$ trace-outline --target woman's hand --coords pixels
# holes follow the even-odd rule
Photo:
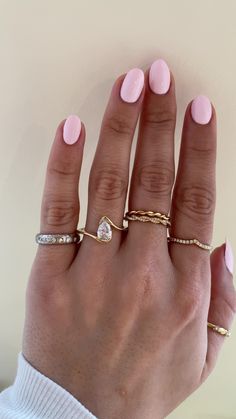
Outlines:
[[[215,366],[217,357],[225,338],[207,327],[207,321],[229,328],[236,310],[236,300],[232,277],[232,262],[229,244],[220,246],[212,254],[194,245],[184,245],[167,242],[167,229],[163,225],[130,221],[128,232],[113,230],[113,238],[108,244],[100,243],[85,235],[81,244],[53,245],[39,245],[30,276],[27,292],[27,305],[22,354],[34,367],[66,389],[78,399],[95,415],[102,419],[153,419],[165,417],[204,381]],[[129,179],[130,150],[135,128],[140,113],[139,134],[129,193],[129,210],[153,210],[171,215],[170,236],[184,238],[195,238],[205,243],[211,243],[215,200],[216,120],[215,112],[207,98],[201,96],[186,108],[178,170],[176,179],[174,165],[174,135],[176,115],[175,87],[173,78],[164,62],[159,59],[143,77],[142,71],[137,69],[119,77],[114,84],[102,124],[97,148],[90,175],[86,230],[95,234],[101,216],[106,215],[117,225],[122,226]],[[40,233],[70,233],[76,230],[79,218],[78,186],[85,138],[85,128],[76,117],[69,117],[64,128],[65,120],[58,127],[48,163],[42,204]],[[175,184],[172,198],[171,191],[175,180]]]

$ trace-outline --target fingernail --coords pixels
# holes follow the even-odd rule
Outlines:
[[[65,142],[66,143],[70,145],[74,144],[79,138],[81,130],[81,122],[80,118],[76,115],[70,115],[66,120],[63,129],[63,138]]]
[[[142,70],[137,68],[134,68],[129,71],[126,75],[123,81],[120,92],[121,97],[125,102],[132,103],[136,102],[140,96],[143,88],[144,86],[144,74]]]
[[[168,92],[170,85],[170,71],[168,66],[166,62],[162,59],[158,59],[151,65],[149,73],[149,84],[150,88],[154,93],[159,94],[165,94]]]
[[[202,95],[198,95],[193,101],[191,107],[191,112],[193,120],[197,123],[203,125],[208,124],[212,116],[212,106],[210,101],[207,96]]]
[[[233,275],[234,261],[233,250],[231,245],[228,239],[226,237],[225,244],[225,263],[227,268],[232,275]]]

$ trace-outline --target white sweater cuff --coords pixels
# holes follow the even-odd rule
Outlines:
[[[37,419],[41,418],[48,419],[98,419],[92,413],[66,390],[31,366],[20,351],[18,355],[18,362],[17,373],[13,385],[4,390],[0,394],[0,419],[14,419],[19,418],[26,419],[33,418]]]

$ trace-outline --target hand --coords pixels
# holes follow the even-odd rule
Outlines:
[[[102,419],[153,419],[165,417],[203,382],[211,372],[225,338],[207,327],[207,320],[229,329],[236,309],[236,299],[229,262],[225,263],[225,243],[212,253],[195,246],[167,242],[167,229],[164,225],[130,221],[128,232],[113,230],[112,240],[104,245],[84,235],[81,244],[53,245],[39,245],[30,275],[27,291],[27,303],[22,353],[34,367],[69,391],[95,415]],[[200,97],[187,107],[184,123],[178,171],[175,179],[174,160],[174,135],[176,115],[175,81],[163,61],[157,61],[146,74],[143,80],[143,72],[137,69],[129,72],[122,87],[125,75],[120,76],[114,84],[102,123],[98,144],[90,174],[86,230],[95,234],[101,216],[106,215],[118,226],[122,226],[127,193],[131,143],[139,114],[140,118],[138,140],[128,199],[130,211],[142,209],[170,213],[172,224],[169,235],[182,238],[196,238],[205,243],[211,243],[215,200],[216,114],[207,98]],[[48,163],[42,203],[40,233],[75,232],[79,219],[78,185],[85,139],[85,127],[77,117],[69,117],[66,123],[62,121],[57,130]],[[227,259],[231,255],[227,244]],[[175,180],[172,198],[171,192]]]

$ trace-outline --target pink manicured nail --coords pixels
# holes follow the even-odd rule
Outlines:
[[[134,68],[129,71],[126,75],[123,81],[120,92],[121,97],[125,102],[132,103],[136,102],[140,96],[141,93],[144,85],[144,74],[142,70],[137,68]]]
[[[159,94],[165,94],[168,92],[170,85],[170,71],[167,64],[166,63],[163,59],[158,59],[151,65],[149,73],[149,84],[150,88],[154,93]]]
[[[225,263],[227,268],[232,275],[233,275],[234,261],[234,259],[232,247],[228,239],[226,237],[225,244]]]
[[[79,138],[79,137],[81,130],[81,123],[80,118],[76,115],[70,115],[66,120],[64,125],[63,132],[63,138],[65,142],[66,143],[70,145],[74,144]]]
[[[206,96],[202,95],[198,95],[193,101],[191,107],[191,112],[193,120],[197,123],[203,125],[208,124],[211,118],[212,114],[212,108],[210,100]]]

